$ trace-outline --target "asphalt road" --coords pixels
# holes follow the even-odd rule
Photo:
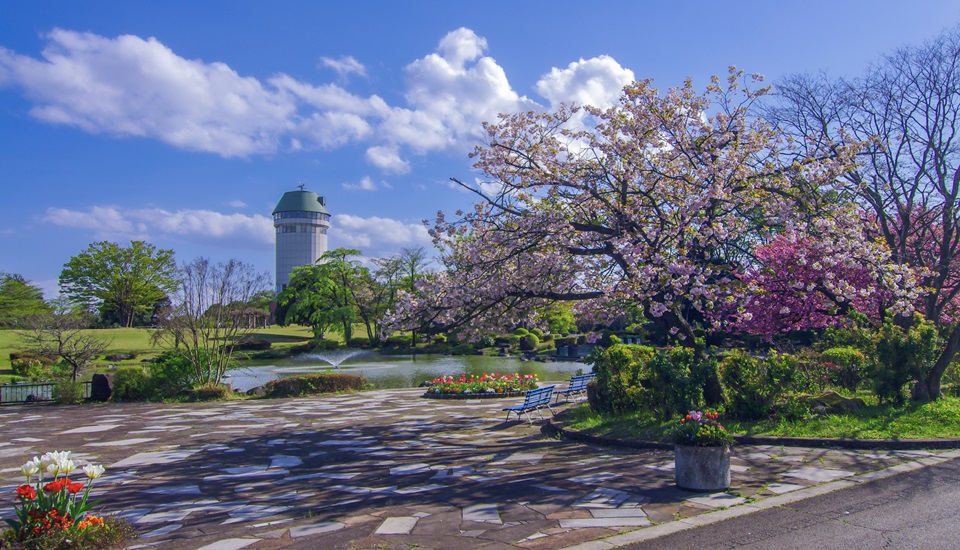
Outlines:
[[[683,548],[688,549],[863,549],[955,549],[960,547],[960,458],[942,464],[887,478],[810,499],[623,547],[630,550]]]

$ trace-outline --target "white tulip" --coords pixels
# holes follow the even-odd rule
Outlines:
[[[21,472],[25,477],[29,478],[39,472],[39,463],[31,460],[25,463],[21,468]]]
[[[97,465],[89,464],[85,466],[84,465],[83,470],[87,477],[91,479],[95,479],[101,477],[105,470],[102,465]]]

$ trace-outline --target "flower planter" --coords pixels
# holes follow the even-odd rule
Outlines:
[[[456,400],[500,398],[515,397],[522,397],[527,393],[524,391],[517,391],[515,392],[499,392],[463,393],[434,393],[428,392],[422,395],[423,398],[440,399],[452,399]]]
[[[731,485],[730,464],[730,450],[728,446],[697,446],[675,445],[675,481],[678,487],[689,490],[703,492],[712,492],[726,490]]]

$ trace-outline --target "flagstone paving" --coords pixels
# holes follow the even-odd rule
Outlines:
[[[407,548],[438,549],[555,549],[795,491],[839,479],[856,479],[899,464],[930,459],[936,451],[859,451],[769,446],[735,446],[732,462],[733,485],[726,493],[694,494],[674,487],[672,452],[591,446],[542,436],[538,425],[505,420],[501,409],[516,400],[428,400],[412,389],[294,399],[179,405],[157,404],[112,404],[71,407],[40,405],[2,407],[0,415],[0,514],[10,518],[21,463],[50,450],[72,450],[80,463],[103,463],[108,471],[95,485],[94,496],[102,501],[97,510],[126,517],[140,533],[138,547],[171,549],[308,548],[339,549]]]

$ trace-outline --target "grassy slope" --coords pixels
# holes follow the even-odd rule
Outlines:
[[[909,403],[901,408],[885,405],[875,405],[864,407],[857,416],[845,415],[830,415],[797,422],[772,422],[768,421],[748,422],[720,419],[733,434],[769,435],[774,436],[867,439],[919,439],[960,438],[960,398],[946,397],[936,402],[921,404]],[[586,404],[565,414],[563,420],[572,428],[596,435],[624,439],[637,439],[660,440],[676,422],[661,422],[648,413],[638,413],[622,416],[604,416],[593,413]]]

